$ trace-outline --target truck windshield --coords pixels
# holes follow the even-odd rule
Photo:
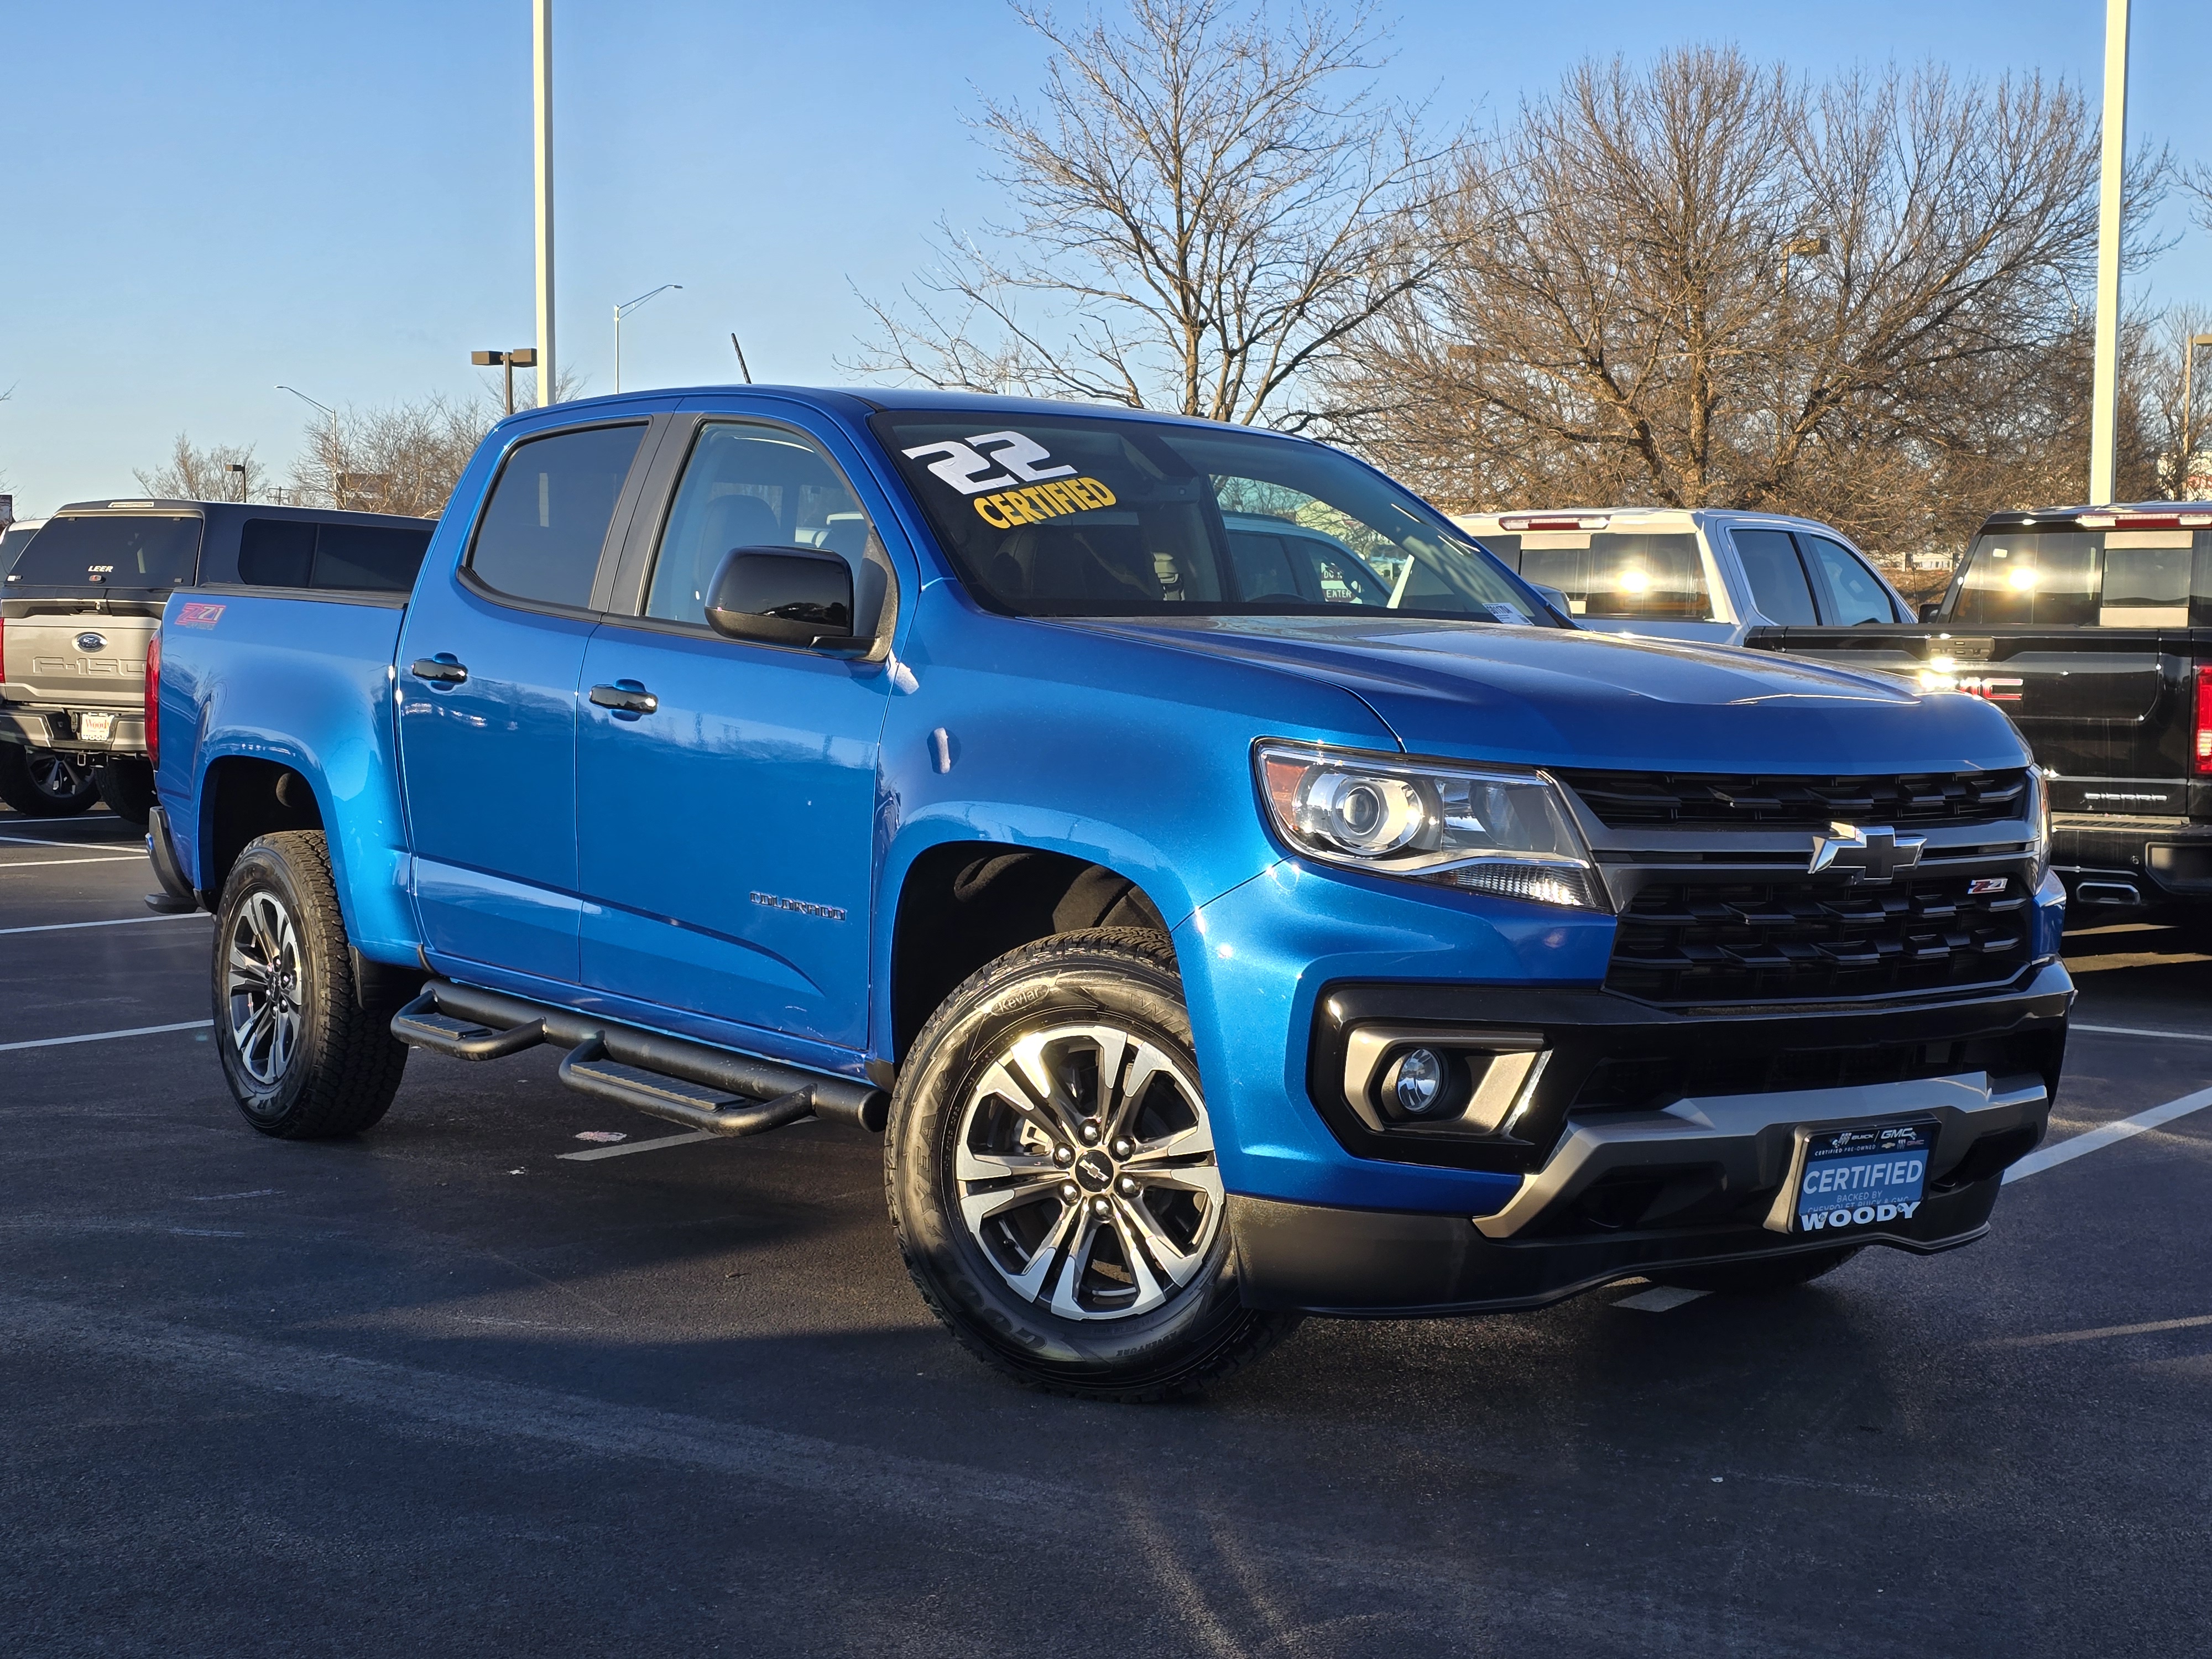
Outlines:
[[[2212,623],[2212,538],[2191,530],[1984,530],[1971,545],[1947,618],[1967,623],[2115,627],[2185,627]]]
[[[68,587],[101,586],[125,589],[165,589],[194,581],[204,520],[196,516],[137,514],[60,517],[51,520],[22,553],[5,580],[11,587]]]
[[[972,592],[994,607],[1028,616],[1337,614],[1364,609],[1478,621],[1555,625],[1534,597],[1488,552],[1418,500],[1349,458],[1320,445],[1246,430],[1109,416],[1019,415],[994,426],[987,413],[883,411],[872,422]]]

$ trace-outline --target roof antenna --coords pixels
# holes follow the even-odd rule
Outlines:
[[[749,385],[753,383],[737,333],[733,331],[730,336],[745,383]]]

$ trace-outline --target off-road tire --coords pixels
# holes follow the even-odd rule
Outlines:
[[[1161,1306],[1122,1318],[1068,1320],[1019,1295],[992,1264],[958,1212],[951,1176],[963,1108],[975,1084],[1020,1032],[1073,1019],[1138,1028],[1197,1078],[1188,1014],[1170,940],[1148,929],[1100,928],[1066,933],[1015,950],[991,963],[958,986],[927,1022],[902,1066],[885,1135],[885,1192],[901,1253],[924,1299],[965,1348],[1023,1384],[1049,1392],[1109,1401],[1155,1401],[1196,1393],[1256,1360],[1297,1326],[1299,1315],[1246,1309],[1238,1290],[1236,1243],[1224,1214],[1201,1269]]]
[[[130,756],[112,757],[97,769],[96,786],[100,798],[118,817],[142,828],[147,827],[156,799],[153,768],[145,758]]]
[[[25,817],[48,818],[74,816],[88,811],[100,798],[97,777],[93,769],[86,768],[80,786],[70,793],[56,793],[42,787],[33,774],[33,752],[22,744],[0,742],[0,799]],[[52,752],[43,751],[42,759]]]
[[[357,1000],[352,962],[322,832],[294,830],[264,836],[246,846],[230,872],[217,912],[211,976],[216,1042],[231,1091],[247,1121],[264,1134],[291,1139],[322,1139],[356,1133],[374,1125],[386,1113],[400,1083],[409,1050],[391,1035],[387,1015],[363,1008]],[[273,896],[289,919],[296,940],[298,1034],[288,1063],[269,1081],[256,1079],[234,1039],[229,951],[246,907],[264,892]]]
[[[1794,1290],[1838,1268],[1860,1253],[1862,1244],[1650,1274],[1655,1283],[1692,1290],[1736,1295],[1775,1295]]]

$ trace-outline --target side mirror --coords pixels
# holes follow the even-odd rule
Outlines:
[[[1933,599],[1922,602],[1918,607],[1917,617],[1920,622],[1926,623],[1936,619],[1942,609],[1942,599]]]
[[[739,547],[726,555],[712,579],[706,604],[707,620],[718,634],[735,640],[842,654],[866,651],[871,643],[853,633],[854,588],[850,566],[836,554],[796,547]]]
[[[1559,618],[1571,627],[1578,627],[1573,617],[1571,601],[1564,591],[1549,585],[1529,583],[1529,586],[1549,605]]]

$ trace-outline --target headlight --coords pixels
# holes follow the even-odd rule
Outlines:
[[[2040,886],[2044,875],[2049,869],[2052,842],[2051,813],[2050,805],[2050,780],[2057,775],[2055,770],[2039,765],[2030,765],[2028,775],[2033,796],[2032,821],[2035,827],[2035,838],[2031,848],[2034,861],[2035,878],[2030,890]]]
[[[1539,772],[1405,761],[1400,757],[1263,742],[1254,752],[1260,787],[1279,832],[1298,852],[1323,862],[1528,902],[1597,909],[1609,908],[1590,854],[1553,781]]]

